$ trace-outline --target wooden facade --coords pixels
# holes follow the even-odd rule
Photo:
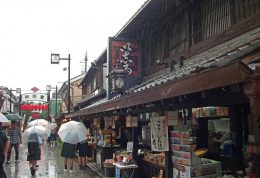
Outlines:
[[[212,106],[229,106],[232,121],[231,130],[238,133],[244,140],[237,140],[239,150],[236,154],[237,158],[232,163],[233,169],[243,169],[243,160],[242,145],[248,141],[246,137],[250,134],[255,135],[256,140],[259,141],[259,100],[260,96],[258,91],[259,75],[259,68],[252,70],[248,65],[259,62],[260,38],[260,0],[186,0],[182,1],[176,0],[150,0],[139,10],[115,36],[121,38],[132,39],[140,42],[142,54],[142,81],[139,85],[127,89],[125,93],[109,100],[94,105],[90,102],[78,108],[79,110],[66,116],[66,118],[74,117],[74,118],[87,116],[91,118],[100,116],[113,115],[113,113],[120,113],[120,117],[125,117],[130,108],[135,115],[148,112],[161,112],[169,110],[197,107]],[[104,85],[104,78],[101,70],[96,70],[92,67],[82,81],[83,94],[89,97],[98,88],[106,89]],[[171,162],[170,154],[166,154],[166,160],[165,177],[172,177]],[[249,124],[252,128],[245,130],[246,136],[242,135],[241,130]],[[99,66],[106,62],[106,57],[103,53],[98,60],[104,61]],[[248,119],[248,114],[252,114],[252,119]],[[237,161],[241,161],[241,165],[236,165]],[[208,63],[212,64],[204,67]],[[162,62],[160,66],[158,61]]]
[[[228,0],[213,0],[207,1],[199,0],[191,1],[163,0],[161,1],[149,1],[119,32],[116,36],[119,37],[138,40],[141,43],[143,67],[143,82],[162,74],[166,68],[173,64],[178,65],[183,58],[185,65],[190,65],[195,55],[221,44],[257,27],[260,25],[260,2],[255,0],[242,1]],[[101,112],[133,106],[143,103],[147,103],[161,99],[159,97],[153,100],[146,94],[137,95],[136,99],[128,100],[126,105],[126,100],[119,103],[111,101],[104,104],[105,108],[91,108],[74,115],[77,116],[89,113]],[[101,80],[107,80],[100,77],[103,70],[99,70],[91,67],[82,82],[82,88],[83,96],[89,97],[94,92],[96,88],[100,88],[105,89]],[[158,91],[152,89],[143,92],[146,93],[151,90],[150,96],[158,96],[158,92],[161,88],[159,87]],[[96,60],[105,62],[106,60],[106,51]],[[164,61],[168,65],[157,65],[156,60]],[[192,87],[188,93],[197,91]],[[244,58],[243,62],[247,64],[249,60]],[[210,80],[206,75],[204,75],[205,80]],[[176,96],[179,92],[173,90]],[[216,57],[220,55],[227,55],[219,53]],[[130,98],[134,96],[126,96],[126,98]],[[165,95],[165,98],[173,96]],[[98,66],[103,65],[100,61]],[[199,60],[194,63],[201,63]],[[232,76],[229,81],[233,81]],[[185,94],[185,92],[179,94],[180,95]]]
[[[259,26],[259,19],[260,2],[255,0],[250,0],[246,1],[240,0],[215,0],[175,1],[164,0],[160,1],[151,1],[143,11],[138,14],[135,19],[128,24],[128,28],[121,30],[118,36],[127,38],[140,40],[143,45],[142,48],[145,60],[145,75],[151,74],[163,68],[156,64],[156,60],[173,61],[178,64],[181,55],[186,59],[198,53],[206,50],[218,44],[222,43],[256,27]]]

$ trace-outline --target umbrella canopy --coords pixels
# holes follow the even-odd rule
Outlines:
[[[46,127],[50,124],[47,120],[43,119],[35,119],[37,120],[32,120],[32,121],[28,123],[27,128],[29,128],[33,126],[41,126]]]
[[[9,114],[11,113],[5,115],[5,116],[8,120],[13,121],[23,120],[23,118],[17,114]]]
[[[33,126],[31,127],[26,129],[23,134],[23,139],[26,143],[29,142],[37,142],[38,140],[38,136],[42,137],[41,138],[46,140],[50,135],[50,130],[42,126]]]
[[[0,122],[4,122],[2,123],[6,122],[10,122],[6,117],[6,116],[1,113],[0,114]]]
[[[58,134],[62,141],[67,143],[74,144],[75,144],[82,141],[86,139],[87,130],[84,124],[80,122],[74,121],[70,121],[66,123],[61,125],[60,130],[59,128]]]
[[[54,130],[57,126],[57,124],[55,123],[52,123],[48,124],[47,128],[51,130]]]

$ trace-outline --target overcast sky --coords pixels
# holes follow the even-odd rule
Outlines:
[[[61,87],[61,82],[67,81],[68,76],[68,72],[61,69],[68,66],[67,61],[63,61],[58,65],[50,64],[50,57],[51,53],[60,53],[61,57],[67,58],[69,53],[71,56],[71,78],[81,74],[84,64],[80,62],[83,62],[86,50],[89,62],[95,60],[104,50],[107,46],[108,38],[114,36],[144,3],[147,0],[2,0],[0,3],[0,41],[0,86],[5,86],[9,88],[21,88],[23,93],[35,86],[44,91],[48,83],[54,87],[57,85]]]

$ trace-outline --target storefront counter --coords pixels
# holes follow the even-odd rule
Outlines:
[[[137,173],[136,172],[138,171],[136,171],[138,167],[136,164],[124,165],[119,164],[115,164],[116,168],[116,178],[133,178],[137,177]]]
[[[163,165],[158,164],[146,161],[145,159],[140,159],[139,162],[139,167],[140,177],[145,178],[150,178],[154,176],[158,176],[160,172],[160,170],[163,170],[165,173],[165,166]]]
[[[98,167],[101,172],[103,172],[104,168],[103,165],[103,161],[104,163],[105,159],[112,159],[113,157],[113,153],[116,153],[114,152],[120,149],[120,145],[106,146],[102,146],[96,145],[96,162]]]

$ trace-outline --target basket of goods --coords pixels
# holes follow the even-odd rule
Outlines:
[[[206,148],[200,148],[202,149],[198,149],[194,150],[195,155],[199,157],[204,157],[208,151],[208,149]]]

